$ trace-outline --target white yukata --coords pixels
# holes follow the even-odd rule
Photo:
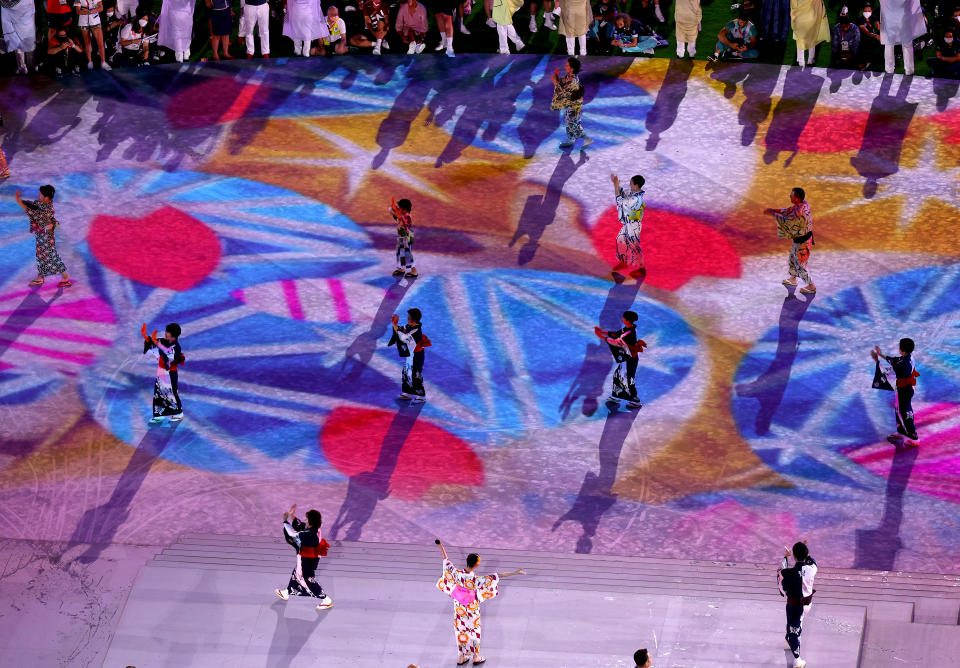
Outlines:
[[[642,225],[642,220],[645,208],[644,191],[629,192],[620,187],[620,192],[616,197],[618,216],[622,228],[617,237],[616,246],[618,262],[636,271],[643,267],[643,254],[640,244],[640,236]]]
[[[195,0],[163,0],[159,20],[158,45],[174,51],[176,62],[182,62],[190,57],[190,50],[194,17]]]
[[[288,0],[286,13],[283,25],[283,35],[293,40],[295,55],[310,56],[310,44],[317,39],[324,39],[329,37],[329,32],[324,11],[320,0]]]
[[[12,52],[16,54],[18,73],[24,74],[28,71],[25,62],[25,53],[32,53],[36,48],[35,6],[33,0],[5,0],[0,7],[0,21],[2,25],[3,37],[0,41],[0,52]]]
[[[914,55],[912,46],[914,40],[927,32],[927,28],[919,0],[880,0],[880,41],[884,46],[885,68],[886,73],[894,73],[895,67],[895,45],[902,45],[904,73],[911,76],[914,72]]]

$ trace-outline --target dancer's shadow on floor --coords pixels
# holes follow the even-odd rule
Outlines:
[[[593,546],[593,540],[603,515],[616,503],[617,497],[612,491],[624,442],[639,411],[622,411],[616,410],[608,414],[598,447],[599,469],[597,473],[590,471],[586,473],[578,495],[570,510],[554,523],[552,530],[556,530],[565,521],[580,522],[583,534],[577,539],[576,553],[590,553]]]
[[[693,60],[671,59],[654,103],[646,116],[646,129],[650,134],[647,141],[646,150],[651,151],[655,150],[659,142],[660,136],[670,128],[676,120],[680,104],[685,97],[688,89],[688,83],[694,64]]]
[[[607,344],[597,338],[597,343],[587,344],[580,370],[558,409],[563,419],[567,418],[575,402],[582,398],[582,414],[589,417],[595,413],[599,405],[599,398],[604,392],[603,385],[613,365],[613,361]],[[622,327],[622,313],[631,309],[642,283],[642,279],[613,285],[609,291],[606,300],[599,316],[599,325],[606,330],[615,330]]]
[[[896,447],[887,481],[885,504],[880,523],[876,528],[856,530],[855,560],[853,568],[879,570],[890,570],[894,568],[897,554],[903,546],[899,534],[903,516],[903,497],[918,454],[918,448]]]
[[[397,411],[383,439],[376,464],[372,470],[361,472],[350,477],[346,494],[343,503],[331,528],[331,537],[338,538],[340,531],[344,530],[343,539],[355,541],[360,539],[364,525],[372,516],[378,503],[388,498],[390,493],[390,481],[398,462],[401,451],[416,422],[422,409],[423,403],[402,405]]]
[[[518,223],[517,230],[508,245],[512,248],[522,236],[527,236],[527,241],[518,252],[518,265],[522,266],[530,262],[534,257],[541,238],[545,231],[546,227],[554,223],[564,185],[589,158],[582,150],[576,163],[571,157],[570,151],[563,153],[557,163],[543,195],[532,195],[528,197]]]
[[[324,612],[312,614],[311,618],[304,619],[287,616],[287,606],[294,602],[277,601],[269,607],[277,616],[276,624],[267,656],[266,668],[289,668],[300,653],[312,634],[322,622],[326,620],[329,613]]]
[[[755,420],[755,431],[758,436],[768,434],[773,417],[783,398],[799,346],[798,327],[816,294],[807,295],[805,300],[798,299],[795,295],[795,288],[790,288],[781,308],[778,331],[778,340],[776,352],[767,369],[752,382],[737,385],[734,390],[738,396],[755,398],[760,403]]]
[[[64,553],[77,544],[90,544],[84,553],[72,560],[82,563],[91,563],[96,561],[102,551],[129,517],[129,506],[156,461],[163,452],[176,432],[179,422],[167,425],[157,425],[149,428],[132,455],[111,496],[104,504],[87,510],[80,519],[70,539]]]
[[[399,280],[389,286],[375,314],[369,329],[357,336],[347,349],[341,369],[345,380],[356,380],[368,365],[380,339],[384,337],[390,324],[392,316],[408,291],[416,279],[410,278]]]

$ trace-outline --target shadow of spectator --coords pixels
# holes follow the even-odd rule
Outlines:
[[[897,173],[904,139],[919,104],[906,101],[913,77],[902,77],[896,94],[891,96],[890,91],[894,75],[885,75],[881,83],[880,90],[871,107],[858,154],[851,159],[851,164],[865,180],[863,187],[863,196],[870,200],[876,193],[879,180]]]
[[[779,68],[758,67],[753,64],[749,69],[742,85],[745,99],[738,113],[738,121],[743,128],[741,136],[741,146],[747,146],[753,144],[760,124],[766,120],[770,113],[773,105],[772,96],[779,77]]]
[[[938,112],[942,112],[946,111],[949,105],[949,101],[956,96],[960,87],[960,81],[938,78],[933,79],[933,91],[936,98],[936,107]]]
[[[599,397],[604,395],[604,383],[614,364],[608,344],[597,338],[597,343],[587,344],[581,368],[558,409],[563,419],[567,418],[574,403],[582,397],[583,401],[581,412],[585,416],[592,416],[597,410]],[[622,313],[631,309],[639,290],[642,281],[630,281],[620,284],[614,284],[609,291],[599,317],[599,326],[607,330],[616,330],[622,327]]]
[[[918,454],[918,448],[896,447],[887,481],[884,507],[879,526],[872,529],[856,529],[855,559],[852,567],[857,569],[894,570],[897,554],[903,545],[899,534],[903,516],[903,496]]]
[[[525,265],[533,259],[546,228],[554,222],[564,185],[589,158],[584,151],[580,152],[578,161],[574,163],[569,151],[562,154],[555,167],[543,195],[532,195],[528,197],[521,214],[515,234],[509,243],[512,248],[521,237],[526,236],[527,241],[520,250],[518,256],[518,265]]]
[[[764,155],[764,162],[769,165],[778,160],[780,152],[787,152],[791,154],[784,163],[784,168],[788,167],[799,150],[799,139],[816,106],[824,82],[823,78],[812,73],[810,69],[793,67],[788,70],[785,78],[782,95],[775,108],[765,137],[766,151]]]
[[[790,288],[788,296],[784,299],[779,320],[777,349],[769,367],[752,382],[736,385],[735,390],[738,396],[755,398],[760,403],[755,420],[755,429],[758,436],[767,435],[774,415],[782,400],[798,350],[798,326],[816,294],[807,295],[806,301],[795,297],[794,288]]]
[[[154,463],[160,456],[174,435],[180,423],[171,423],[149,427],[131,457],[125,469],[121,474],[110,498],[103,504],[85,511],[71,537],[65,550],[69,550],[72,545],[88,543],[88,547],[84,553],[73,560],[82,563],[91,563],[96,561],[102,551],[110,542],[129,516],[129,506],[149,473]]]
[[[83,80],[71,78],[64,82],[38,77],[25,77],[17,76],[0,83],[0,99],[4,116],[5,134],[3,148],[8,160],[16,156],[18,152],[31,153],[45,146],[55,144],[83,121],[82,108],[92,97]]]
[[[592,470],[586,473],[577,497],[569,511],[562,516],[554,523],[552,530],[556,530],[565,521],[579,522],[582,528],[582,535],[578,538],[575,551],[584,554],[591,552],[594,538],[603,515],[616,503],[617,497],[611,490],[616,480],[617,469],[624,442],[639,411],[616,411],[608,413],[598,447],[599,471],[595,474]]]
[[[829,68],[827,71],[827,75],[830,80],[829,92],[832,94],[838,93],[842,85],[842,81],[853,76],[855,71],[850,69]]]
[[[355,380],[367,366],[379,342],[385,335],[391,322],[391,318],[405,295],[416,279],[401,279],[389,286],[375,314],[368,330],[358,335],[346,350],[342,368],[344,372],[344,380]]]
[[[646,151],[652,151],[657,147],[661,135],[671,127],[677,119],[679,106],[688,91],[688,83],[694,64],[693,60],[671,59],[654,103],[646,118],[646,129],[649,134],[646,146]]]
[[[350,477],[346,494],[338,514],[331,528],[331,537],[336,538],[342,528],[345,532],[343,539],[355,541],[360,540],[363,528],[374,512],[377,503],[389,497],[390,491],[390,480],[396,467],[400,453],[423,407],[423,403],[402,405],[397,411],[383,439],[376,464],[373,470],[361,472]]]

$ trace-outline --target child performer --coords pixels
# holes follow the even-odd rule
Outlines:
[[[914,367],[911,357],[915,347],[914,340],[907,338],[902,338],[899,343],[900,356],[894,357],[883,355],[878,345],[871,353],[872,358],[876,361],[882,356],[893,368],[896,375],[896,389],[897,401],[895,405],[895,412],[897,423],[897,433],[890,436],[891,439],[904,439],[904,445],[908,447],[917,447],[919,443],[914,421],[914,413],[912,407],[912,400],[916,383],[916,378],[919,374]]]
[[[274,589],[275,594],[285,601],[289,599],[291,593],[298,596],[307,596],[320,599],[320,603],[315,607],[318,612],[331,608],[334,602],[323,590],[321,585],[316,581],[315,573],[320,558],[326,555],[327,542],[320,537],[322,518],[320,511],[311,510],[306,513],[306,524],[295,517],[296,503],[283,516],[283,527],[285,540],[297,550],[297,561],[286,589]]]
[[[500,578],[526,574],[522,568],[506,573],[497,573],[479,577],[474,571],[480,560],[479,554],[471,553],[466,557],[466,570],[457,569],[449,559],[442,542],[437,538],[436,543],[440,548],[443,558],[443,573],[437,584],[438,589],[452,598],[455,606],[454,625],[457,639],[458,653],[458,666],[463,666],[472,660],[474,666],[483,664],[486,659],[479,653],[481,630],[480,602],[489,600],[498,595],[498,585]]]
[[[802,631],[802,619],[812,604],[814,578],[818,569],[816,562],[809,554],[809,550],[805,542],[798,542],[793,545],[792,554],[795,561],[794,566],[789,567],[788,559],[791,555],[791,550],[785,548],[785,555],[778,570],[778,585],[781,596],[786,597],[786,639],[794,657],[793,668],[803,668],[807,662],[800,657],[800,638]]]
[[[178,340],[181,333],[181,327],[175,323],[167,324],[163,338],[158,339],[156,329],[148,336],[146,322],[140,330],[144,340],[144,354],[151,352],[158,360],[158,368],[154,386],[153,413],[151,423],[159,423],[167,416],[171,422],[180,422],[183,418],[182,404],[178,392],[178,368],[186,362]]]
[[[418,273],[415,267],[412,251],[414,236],[412,228],[411,203],[408,199],[402,199],[397,202],[391,200],[391,213],[397,224],[397,245],[396,249],[397,267],[392,274],[396,276],[406,275],[408,277],[417,277]]]
[[[615,331],[606,331],[597,326],[594,333],[609,345],[612,354],[617,365],[613,376],[613,391],[610,398],[616,402],[625,401],[629,409],[641,408],[642,404],[638,398],[635,386],[635,376],[638,365],[638,355],[647,345],[643,340],[639,340],[636,335],[636,323],[638,316],[634,311],[625,311],[622,316],[623,328]]]
[[[392,318],[393,334],[387,345],[397,345],[398,354],[403,361],[402,380],[402,392],[398,398],[404,400],[412,399],[413,403],[425,402],[425,391],[423,383],[424,348],[432,346],[431,340],[422,333],[421,326],[422,313],[418,308],[410,308],[408,312],[408,324],[399,327],[399,316],[394,314]]]
[[[55,237],[55,229],[60,225],[55,218],[54,208],[52,203],[55,195],[55,188],[51,185],[44,185],[39,188],[40,198],[34,201],[22,200],[20,190],[16,191],[15,198],[17,203],[28,215],[30,222],[30,231],[36,236],[35,254],[38,272],[37,277],[30,282],[29,286],[42,286],[46,276],[53,275],[60,273],[62,278],[57,287],[68,287],[72,285],[65,266],[56,250]]]
[[[611,180],[615,187],[616,204],[620,223],[622,228],[616,240],[616,251],[619,264],[613,269],[613,277],[618,282],[622,282],[621,270],[631,268],[630,276],[639,280],[644,271],[644,258],[640,243],[640,236],[645,205],[644,178],[638,174],[631,178],[629,193],[622,188],[617,175],[611,173]]]
[[[763,213],[773,215],[777,223],[779,237],[791,238],[793,242],[788,261],[789,278],[781,281],[786,287],[795,287],[800,277],[807,284],[798,291],[804,294],[816,293],[816,288],[806,268],[811,252],[813,229],[811,207],[805,200],[805,192],[802,187],[792,188],[790,196],[791,206],[780,209],[766,208]]]

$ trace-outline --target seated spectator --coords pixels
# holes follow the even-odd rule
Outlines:
[[[841,15],[839,21],[832,30],[832,51],[831,66],[835,68],[853,68],[857,62],[857,54],[859,46],[860,34],[859,28],[853,26],[848,14]]]
[[[105,60],[112,61],[119,48],[119,37],[121,28],[124,24],[124,20],[116,14],[116,9],[114,4],[107,4],[105,14],[106,18],[102,26],[105,52],[107,55]]]
[[[395,29],[397,33],[408,47],[408,54],[422,53],[425,47],[424,39],[428,26],[426,8],[416,0],[407,0],[406,4],[401,6],[396,18]]]
[[[647,32],[639,20],[633,19],[627,13],[621,13],[616,17],[614,35],[610,45],[625,53],[643,53],[647,55],[652,55],[657,44],[656,37],[643,34]]]
[[[46,64],[52,76],[61,76],[67,73],[79,74],[79,57],[75,54],[82,54],[83,50],[76,41],[70,36],[65,28],[59,28],[48,44]]]
[[[859,69],[869,69],[872,64],[883,62],[883,46],[880,40],[880,30],[879,21],[870,3],[865,3],[861,11],[861,16],[857,21],[860,36],[857,59],[859,63]]]
[[[124,25],[120,34],[120,52],[115,58],[121,65],[141,65],[148,64],[149,52],[149,43],[144,32],[149,20],[147,12],[138,12],[137,19]]]
[[[373,55],[380,55],[383,48],[389,50],[389,44],[384,40],[389,30],[389,8],[384,0],[366,0],[361,6],[366,33],[365,37],[368,44],[359,44],[351,39],[351,43],[357,46],[369,46],[369,42],[374,44]]]
[[[757,31],[754,25],[749,21],[745,12],[741,11],[739,16],[725,25],[719,33],[715,53],[707,59],[714,62],[726,57],[737,59],[750,59],[757,58],[759,54],[756,48]]]
[[[664,24],[665,21],[659,5],[659,0],[635,0],[631,6],[630,14],[635,19],[639,20],[643,26],[651,27]]]
[[[948,28],[944,33],[941,40],[937,43],[936,52],[936,56],[927,60],[933,76],[947,78],[960,78],[960,52],[958,52],[958,47],[955,41],[955,32],[952,28]]]
[[[593,20],[587,34],[588,40],[593,46],[590,51],[606,55],[612,53],[612,42],[616,28],[616,22],[618,14],[616,0],[600,0],[593,8]]]
[[[320,53],[324,55],[346,54],[347,50],[347,32],[344,20],[339,17],[339,12],[336,6],[330,6],[327,12],[326,18],[329,35],[322,39],[320,46]]]
[[[48,42],[52,41],[58,30],[62,28],[65,29],[72,24],[73,18],[71,3],[67,0],[47,0],[46,7],[48,30]]]

